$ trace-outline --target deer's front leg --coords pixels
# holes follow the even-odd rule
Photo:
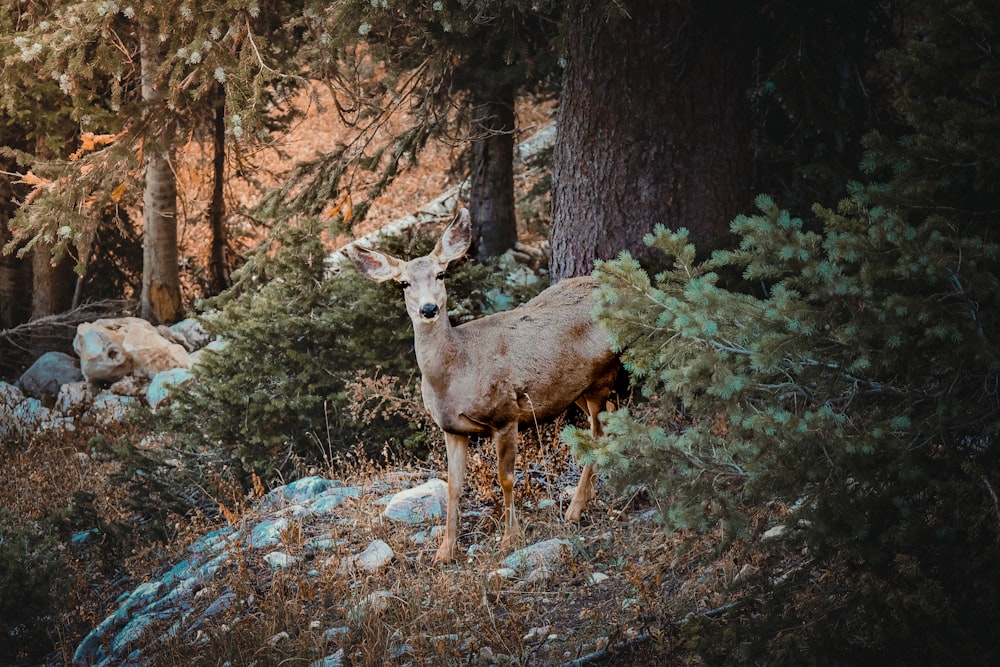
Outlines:
[[[462,492],[466,467],[468,443],[469,439],[465,436],[445,433],[445,438],[448,466],[447,512],[444,538],[435,556],[435,562],[450,562],[454,557],[458,536],[458,522],[460,506],[460,500]]]
[[[494,430],[493,437],[497,453],[499,482],[503,493],[503,514],[504,532],[500,545],[502,551],[510,548],[512,543],[520,539],[521,533],[514,508],[514,495],[515,465],[518,447],[518,431],[516,422],[512,422],[500,429]]]

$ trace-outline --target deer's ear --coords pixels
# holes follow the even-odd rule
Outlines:
[[[472,237],[470,214],[466,208],[462,208],[457,218],[445,229],[431,256],[440,264],[445,265],[464,256],[470,246]]]
[[[402,261],[374,250],[357,246],[346,246],[344,252],[358,271],[371,280],[379,282],[398,278],[401,272]]]

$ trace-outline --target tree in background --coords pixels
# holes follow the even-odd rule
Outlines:
[[[72,151],[73,123],[65,105],[58,103],[61,95],[57,85],[50,81],[42,83],[36,81],[29,87],[11,87],[0,108],[0,143],[4,166],[3,213],[4,222],[0,227],[0,251],[3,255],[0,280],[4,287],[0,292],[0,311],[7,326],[60,312],[71,306],[75,284],[72,262],[60,252],[53,252],[54,244],[52,238],[40,239],[17,257],[2,251],[12,239],[10,224],[29,189],[18,177],[18,157],[31,152],[43,160],[64,157]],[[22,15],[29,10],[5,5],[0,10],[0,34],[11,34],[17,29]],[[0,58],[6,59],[16,52],[15,44],[0,44]]]
[[[886,63],[901,74],[897,109],[910,128],[904,136],[871,135],[864,167],[886,182],[853,187],[834,209],[816,205],[808,221],[793,216],[765,196],[757,198],[759,214],[737,217],[731,227],[739,245],[700,261],[687,233],[658,228],[645,241],[668,256],[671,267],[652,280],[629,255],[600,265],[602,319],[625,352],[623,359],[650,401],[651,417],[640,420],[622,410],[606,417],[605,440],[594,442],[585,433],[567,432],[587,461],[604,466],[621,483],[645,483],[665,500],[667,526],[723,536],[717,546],[761,570],[734,585],[734,604],[717,620],[695,619],[684,627],[690,645],[711,662],[760,661],[781,664],[995,664],[1000,656],[995,638],[1000,590],[1000,447],[1000,403],[993,388],[1000,372],[1000,252],[995,231],[998,107],[992,91],[999,73],[1000,11],[984,0],[920,4],[903,47],[887,55]],[[764,540],[761,533],[779,524],[779,537]]]
[[[174,171],[176,138],[174,124],[169,122],[156,135],[150,136],[143,148],[145,163],[142,215],[143,227],[144,268],[140,301],[140,316],[151,322],[168,324],[180,320],[183,314],[178,263],[177,230],[177,179]],[[141,98],[150,108],[167,100],[167,81],[158,76],[165,58],[164,46],[153,31],[142,31],[139,36],[139,49]]]
[[[481,259],[497,256],[513,246],[517,239],[513,181],[513,151],[516,122],[514,106],[519,91],[547,91],[556,62],[552,44],[558,30],[558,3],[515,0],[482,0],[475,2],[372,2],[368,0],[340,0],[306,13],[312,33],[302,54],[312,76],[323,79],[336,93],[342,120],[357,131],[355,138],[313,162],[301,165],[296,175],[262,206],[262,215],[280,217],[284,212],[315,213],[328,209],[330,201],[341,202],[332,212],[343,222],[355,223],[364,219],[370,206],[407,164],[414,164],[429,137],[439,136],[470,145],[469,204],[474,226],[474,254]],[[388,146],[375,138],[387,132],[392,136]],[[364,183],[364,171],[375,173],[373,182]],[[394,119],[402,129],[389,128]]]
[[[56,256],[69,252],[85,270],[98,224],[109,210],[137,208],[148,179],[157,191],[150,190],[145,205],[154,224],[144,245],[146,252],[142,312],[153,319],[170,321],[182,312],[176,273],[176,248],[167,251],[177,218],[170,212],[172,155],[177,146],[216,125],[218,99],[225,100],[228,133],[233,147],[249,149],[264,139],[275,124],[289,120],[279,107],[302,80],[295,78],[300,2],[261,6],[237,0],[212,7],[195,3],[165,3],[139,11],[134,6],[105,2],[52,2],[17,8],[15,31],[4,37],[3,108],[17,110],[24,91],[54,86],[59,92],[50,104],[63,110],[73,124],[74,151],[60,159],[40,160],[38,154],[17,153],[32,191],[9,226],[14,239],[7,245],[25,253],[39,244],[51,244]],[[143,40],[157,56],[143,63]],[[153,66],[143,73],[141,64]]]

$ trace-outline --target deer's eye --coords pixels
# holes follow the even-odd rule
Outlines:
[[[443,280],[445,275],[444,272],[440,272],[436,275],[436,279],[439,280]]]
[[[399,283],[404,290],[409,288],[411,284],[407,281],[400,281],[400,283]]]

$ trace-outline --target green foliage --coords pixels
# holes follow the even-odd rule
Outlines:
[[[923,3],[920,16],[916,16],[909,41],[901,48],[884,53],[885,64],[898,74],[900,86],[896,110],[908,129],[901,138],[873,133],[865,139],[869,149],[862,165],[867,172],[888,178],[892,200],[916,207],[932,204],[963,216],[983,216],[982,225],[995,218],[996,201],[1000,194],[1000,135],[997,131],[999,104],[994,93],[1000,83],[1000,66],[995,53],[999,45],[1000,7],[988,0],[948,0]]]
[[[880,659],[955,658],[943,650],[952,631],[965,638],[966,654],[978,660],[990,654],[1000,580],[997,573],[1000,471],[996,441],[1000,412],[993,389],[999,376],[1000,248],[973,229],[957,230],[933,215],[914,227],[888,209],[870,206],[863,189],[834,211],[817,206],[814,212],[823,232],[812,232],[765,196],[758,199],[759,215],[738,217],[731,226],[740,246],[699,263],[685,233],[658,228],[646,241],[674,259],[674,265],[651,280],[628,255],[597,267],[601,286],[598,318],[610,329],[627,367],[657,409],[660,423],[680,423],[675,429],[646,425],[622,411],[606,417],[606,437],[595,443],[582,432],[567,433],[585,460],[608,468],[621,483],[645,482],[669,500],[666,525],[705,531],[721,525],[731,535],[747,537],[748,515],[776,500],[792,508],[784,523],[792,528],[786,541],[761,547],[789,555],[806,546],[816,568],[842,566],[858,575],[841,593],[850,606],[829,632],[851,632],[832,653],[848,661],[873,650]],[[812,622],[799,633],[799,648],[838,643],[823,631],[831,609],[806,607],[783,611],[785,623]],[[752,291],[720,287],[719,273],[737,268]],[[777,638],[757,635],[758,650],[780,654]],[[756,626],[738,639],[748,644],[764,627]],[[793,582],[808,587],[808,571]]]
[[[353,451],[359,442],[370,454],[381,450],[386,443],[413,452],[426,451],[431,433],[426,424],[393,414],[378,414],[365,422],[357,409],[348,385],[361,374],[395,379],[406,395],[417,396],[419,375],[413,350],[413,334],[399,288],[393,283],[375,285],[346,265],[337,275],[329,276],[317,221],[278,229],[273,242],[240,270],[234,288],[209,304],[216,309],[204,315],[206,324],[225,339],[225,347],[207,355],[195,369],[200,381],[177,394],[170,412],[168,427],[193,446],[222,444],[232,449],[245,468],[269,479],[275,472],[292,475],[290,455],[306,461],[333,460],[337,454]],[[449,271],[449,310],[453,320],[482,315],[507,298],[521,299],[524,295],[504,284],[503,273],[495,267],[465,263]],[[386,247],[395,254],[425,255],[434,246],[431,239],[422,239],[409,249]]]
[[[63,579],[64,567],[57,552],[55,540],[43,530],[21,528],[6,510],[0,509],[0,661],[4,664],[39,664],[52,649],[52,641],[47,632],[53,615],[58,611],[53,604],[54,597],[50,597],[57,588],[67,588],[68,582]]]

